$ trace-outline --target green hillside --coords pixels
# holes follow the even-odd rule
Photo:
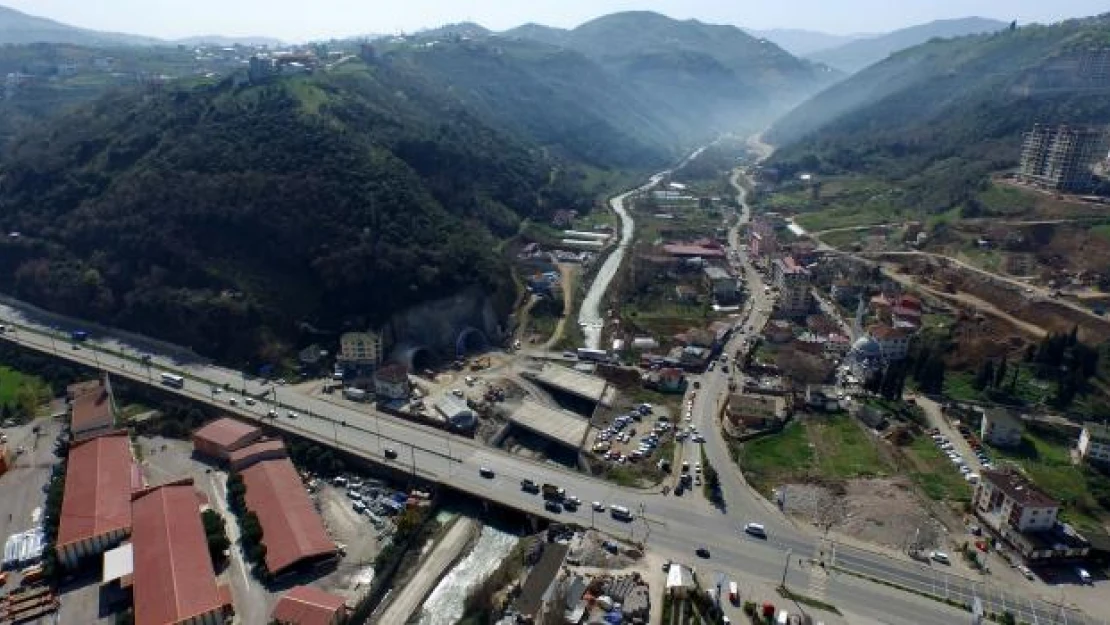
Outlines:
[[[837,45],[826,47],[806,54],[806,58],[822,63],[848,73],[857,72],[899,51],[925,43],[935,38],[949,38],[996,32],[1005,28],[1007,24],[998,20],[976,17],[969,17],[935,21],[910,27],[879,35],[864,37]]]
[[[639,94],[577,52],[526,40],[496,37],[487,39],[438,41],[435,46],[406,45],[383,48],[383,56],[396,71],[406,71],[413,79],[426,81],[456,98],[469,109],[478,112],[488,123],[524,135],[567,159],[602,168],[646,169],[663,165],[676,155],[680,130],[645,105]]]
[[[580,52],[610,71],[630,87],[641,91],[644,99],[660,116],[683,124],[685,131],[702,136],[723,131],[758,130],[785,106],[795,103],[837,79],[839,74],[822,66],[796,58],[769,41],[758,39],[733,26],[707,24],[694,20],[680,21],[652,12],[638,11],[612,14],[587,22],[567,32],[527,25],[509,32],[515,37],[532,37]]]
[[[1110,123],[1110,83],[1083,71],[1083,60],[1093,47],[1110,45],[1110,16],[1065,22],[1050,26],[1031,26],[995,34],[932,42],[898,53],[821,93],[777,121],[766,137],[781,148],[770,163],[788,175],[804,169],[828,175],[847,174],[877,177],[896,184],[906,191],[903,201],[909,206],[937,212],[964,203],[986,184],[986,174],[1017,165],[1022,134],[1036,123]]]
[[[21,235],[0,241],[0,289],[51,309],[124,327],[189,346],[206,355],[241,360],[278,357],[294,343],[299,323],[334,329],[351,316],[368,316],[376,322],[409,305],[477,284],[502,301],[513,295],[497,240],[515,233],[523,217],[543,218],[557,208],[589,209],[588,200],[543,151],[488,126],[455,101],[387,66],[350,63],[330,73],[276,79],[263,85],[239,86],[229,79],[218,85],[139,96],[122,92],[104,98],[16,141],[0,172],[0,226]]]
[[[127,34],[96,31],[75,27],[52,20],[30,15],[0,5],[0,44],[24,44],[46,42],[88,45],[151,45],[162,43],[153,38]]]

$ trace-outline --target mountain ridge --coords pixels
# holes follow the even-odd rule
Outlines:
[[[993,32],[1005,28],[1008,23],[988,18],[976,17],[943,19],[904,28],[871,37],[862,37],[835,47],[811,52],[805,55],[808,59],[828,65],[850,74],[856,72],[897,52],[920,44],[937,37],[948,38]]]
[[[990,34],[932,41],[897,53],[813,97],[777,121],[765,136],[779,147],[769,164],[788,174],[803,170],[829,175],[846,174],[877,177],[909,189],[905,204],[929,211],[945,210],[965,203],[984,187],[987,174],[1017,166],[1023,133],[1037,123],[1106,123],[1110,115],[1110,78],[1083,72],[1093,44],[1110,44],[1110,19],[1110,15],[1072,20],[1047,26],[1033,25]]]

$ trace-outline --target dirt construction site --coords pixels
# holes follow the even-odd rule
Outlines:
[[[942,523],[934,518],[915,493],[909,480],[902,478],[872,478],[849,480],[842,485],[800,484],[787,484],[780,488],[784,499],[783,510],[801,522],[809,522],[823,530],[827,528],[839,535],[894,549],[902,549],[916,534],[926,546],[940,546],[943,536],[947,531]]]
[[[898,281],[910,280],[933,295],[957,307],[975,308],[987,314],[1005,319],[1029,338],[1039,337],[1046,332],[1067,332],[1078,325],[1083,340],[1096,344],[1110,339],[1110,322],[1071,304],[1043,296],[1039,291],[944,262],[934,257],[893,255],[882,258],[885,265],[892,270],[889,274]]]

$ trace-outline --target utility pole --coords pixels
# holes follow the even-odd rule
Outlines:
[[[382,447],[382,438],[380,430],[380,418],[379,414],[376,410],[374,413],[375,419],[376,432],[378,441],[379,451],[381,451]]]
[[[788,548],[786,552],[782,577],[781,583],[781,587],[786,590],[786,582],[789,564],[792,554],[792,549]]]

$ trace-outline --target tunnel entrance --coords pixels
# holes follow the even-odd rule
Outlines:
[[[472,327],[468,327],[463,330],[457,338],[455,347],[456,357],[460,358],[470,354],[487,350],[489,346],[488,341],[483,333],[479,330]]]

